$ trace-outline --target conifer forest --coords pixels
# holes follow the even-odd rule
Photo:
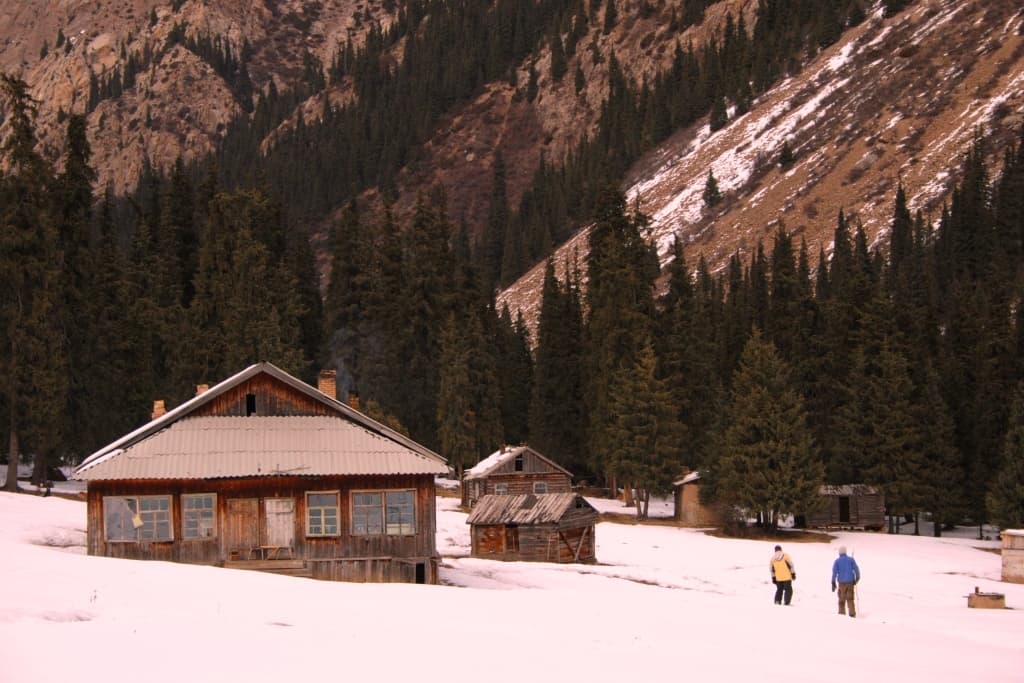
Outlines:
[[[564,57],[589,48],[578,41],[597,1],[567,0],[404,3],[400,21],[322,64],[310,57],[304,75],[288,90],[253,93],[245,56],[217,37],[187,38],[184,28],[169,39],[204,57],[228,79],[243,109],[214,155],[167,169],[147,168],[134,191],[121,196],[96,187],[83,115],[67,113],[64,149],[50,155],[36,144],[34,103],[23,80],[2,74],[3,130],[0,175],[0,436],[8,463],[72,464],[147,421],[156,398],[172,407],[194,396],[196,384],[214,384],[263,359],[314,385],[319,369],[336,369],[340,399],[357,393],[361,410],[442,454],[458,474],[504,444],[527,443],[592,485],[635,489],[641,517],[650,496],[668,494],[684,469],[700,470],[708,499],[775,526],[782,516],[807,512],[822,484],[870,484],[884,491],[889,516],[931,515],[937,533],[952,522],[1024,526],[1024,138],[998,150],[979,132],[969,153],[947,161],[957,182],[952,201],[936,218],[910,211],[901,182],[890,188],[891,220],[886,238],[872,245],[855,218],[829,216],[830,244],[798,242],[781,223],[772,239],[717,272],[679,240],[663,267],[648,234],[650,221],[618,189],[629,165],[675,131],[703,118],[720,128],[786,73],[794,61],[837,40],[865,11],[858,0],[761,2],[754,27],[730,20],[719,40],[699,49],[679,44],[671,69],[653,81],[631,83],[613,63],[598,129],[561,159],[542,159],[518,206],[507,199],[503,164],[495,162],[488,222],[478,230],[450,218],[444,189],[424,188],[410,217],[365,212],[356,196],[373,186],[385,197],[443,112],[493,80],[514,77],[514,66],[542,45],[551,47],[551,78],[572,78]],[[330,80],[351,77],[357,97],[342,106],[325,103],[317,121],[299,121],[265,150],[258,143]],[[546,262],[541,306],[535,321],[495,304],[495,294],[535,264]],[[118,94],[154,55],[138,54],[123,69],[89,83],[88,107]],[[586,225],[590,231],[584,270],[551,257],[553,249]],[[311,244],[308,225],[333,214],[327,244]],[[392,67],[380,55],[404,39],[403,60]],[[721,196],[710,172],[703,200],[712,205]],[[680,31],[700,14],[676,17]],[[522,97],[532,97],[528,82],[515,84]]]

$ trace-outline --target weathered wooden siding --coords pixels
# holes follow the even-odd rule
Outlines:
[[[551,471],[547,472],[525,473],[504,473],[491,475],[486,479],[484,494],[496,494],[496,485],[500,483],[507,484],[507,495],[514,495],[534,493],[534,482],[544,482],[547,486],[547,493],[562,493],[571,491],[571,482],[569,477],[559,472]]]
[[[885,524],[884,496],[880,494],[856,494],[847,496],[837,495],[825,496],[820,507],[806,515],[806,523],[808,527],[853,527],[869,529],[881,529]],[[849,500],[849,520],[843,520],[841,516],[841,501],[844,497]]]
[[[316,577],[369,581],[416,580],[416,564],[423,564],[427,582],[436,582],[436,544],[435,491],[433,477],[428,475],[369,477],[271,477],[198,481],[167,480],[90,482],[87,495],[88,552],[92,555],[201,564],[219,564],[232,559],[243,559],[240,554],[256,535],[258,545],[274,545],[290,531],[281,527],[282,519],[287,519],[285,499],[294,501],[291,535],[295,542],[289,553],[292,558],[307,560]],[[106,542],[103,524],[103,496],[171,495],[173,542]],[[415,490],[415,534],[406,536],[375,535],[363,536],[352,534],[351,492],[362,490],[403,490]],[[212,539],[184,540],[181,495],[191,493],[216,493],[216,534]],[[306,537],[306,491],[339,491],[339,537]],[[268,528],[267,501],[271,501],[270,526],[275,528]]]
[[[675,517],[683,526],[694,526],[698,527],[717,526],[722,523],[721,515],[712,508],[702,504],[699,497],[700,485],[694,482],[677,486],[675,490]]]
[[[565,472],[560,472],[544,459],[528,449],[524,449],[522,453],[501,464],[488,473],[491,478],[497,475],[534,475],[555,472],[565,477]],[[521,469],[516,469],[517,463],[517,458],[521,458]]]
[[[263,374],[254,377],[226,391],[206,404],[196,409],[192,416],[249,416],[248,395],[254,395],[255,411],[250,414],[270,416],[315,415],[332,415],[337,414],[322,403],[296,391],[273,377]]]
[[[581,520],[569,523],[534,525],[474,525],[471,534],[471,553],[475,557],[508,561],[534,561],[559,563],[592,562],[596,560],[595,527],[593,522],[588,524]],[[579,551],[578,559],[573,555],[578,547]]]
[[[1001,567],[1003,581],[1015,583],[1024,583],[1024,530],[1004,530],[1002,534]]]

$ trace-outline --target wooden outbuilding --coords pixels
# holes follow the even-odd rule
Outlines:
[[[703,527],[712,527],[721,526],[723,522],[722,516],[715,507],[703,504],[700,499],[701,476],[698,471],[684,473],[682,477],[673,482],[675,509],[675,518],[682,526]]]
[[[333,580],[388,582],[437,583],[439,557],[436,551],[435,476],[448,472],[444,458],[335,399],[333,372],[321,373],[320,391],[268,363],[258,363],[208,389],[169,412],[156,411],[155,419],[91,455],[75,470],[75,478],[87,482],[87,548],[90,555],[267,570]]]
[[[506,495],[487,495],[478,500],[467,520],[471,527],[471,553],[473,557],[511,561],[533,561],[563,563],[591,563],[596,561],[595,529],[598,518],[598,511],[577,493],[562,493]]]
[[[1001,568],[1003,581],[1024,584],[1024,529],[1006,529],[1001,532],[1002,545],[1001,552]]]
[[[485,495],[508,495],[558,493],[570,493],[572,476],[570,472],[553,461],[528,446],[522,445],[513,447],[504,446],[464,472],[462,490],[462,506],[471,507]]]
[[[821,499],[820,504],[816,510],[810,511],[805,515],[805,525],[810,528],[856,529],[877,530],[885,527],[885,508],[884,495],[874,487],[858,484],[826,485],[819,488]]]

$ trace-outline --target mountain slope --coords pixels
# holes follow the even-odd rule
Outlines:
[[[930,0],[916,3],[896,17],[883,20],[880,9],[807,65],[800,74],[788,79],[757,100],[751,111],[713,134],[705,123],[678,133],[635,165],[626,183],[627,197],[653,218],[652,234],[664,262],[676,234],[686,242],[688,258],[704,255],[712,269],[722,268],[733,253],[748,257],[760,239],[767,243],[780,222],[799,239],[806,239],[813,257],[822,245],[828,253],[838,210],[863,224],[873,243],[885,240],[897,183],[902,179],[911,208],[934,220],[950,197],[958,162],[977,131],[991,139],[990,149],[1001,149],[1024,125],[1024,11],[1009,4],[978,1]],[[533,319],[538,305],[544,266],[540,263],[498,298]],[[701,197],[710,170],[727,199],[713,211],[706,210]],[[556,251],[556,263],[585,253],[585,233]],[[776,162],[784,140],[795,152],[795,163],[783,170]]]

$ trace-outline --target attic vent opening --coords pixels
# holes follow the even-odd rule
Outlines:
[[[519,472],[523,471],[523,456],[524,455],[520,454],[515,457],[514,464],[514,471]]]
[[[246,416],[253,416],[256,412],[256,395],[253,393],[247,393],[246,396]]]

